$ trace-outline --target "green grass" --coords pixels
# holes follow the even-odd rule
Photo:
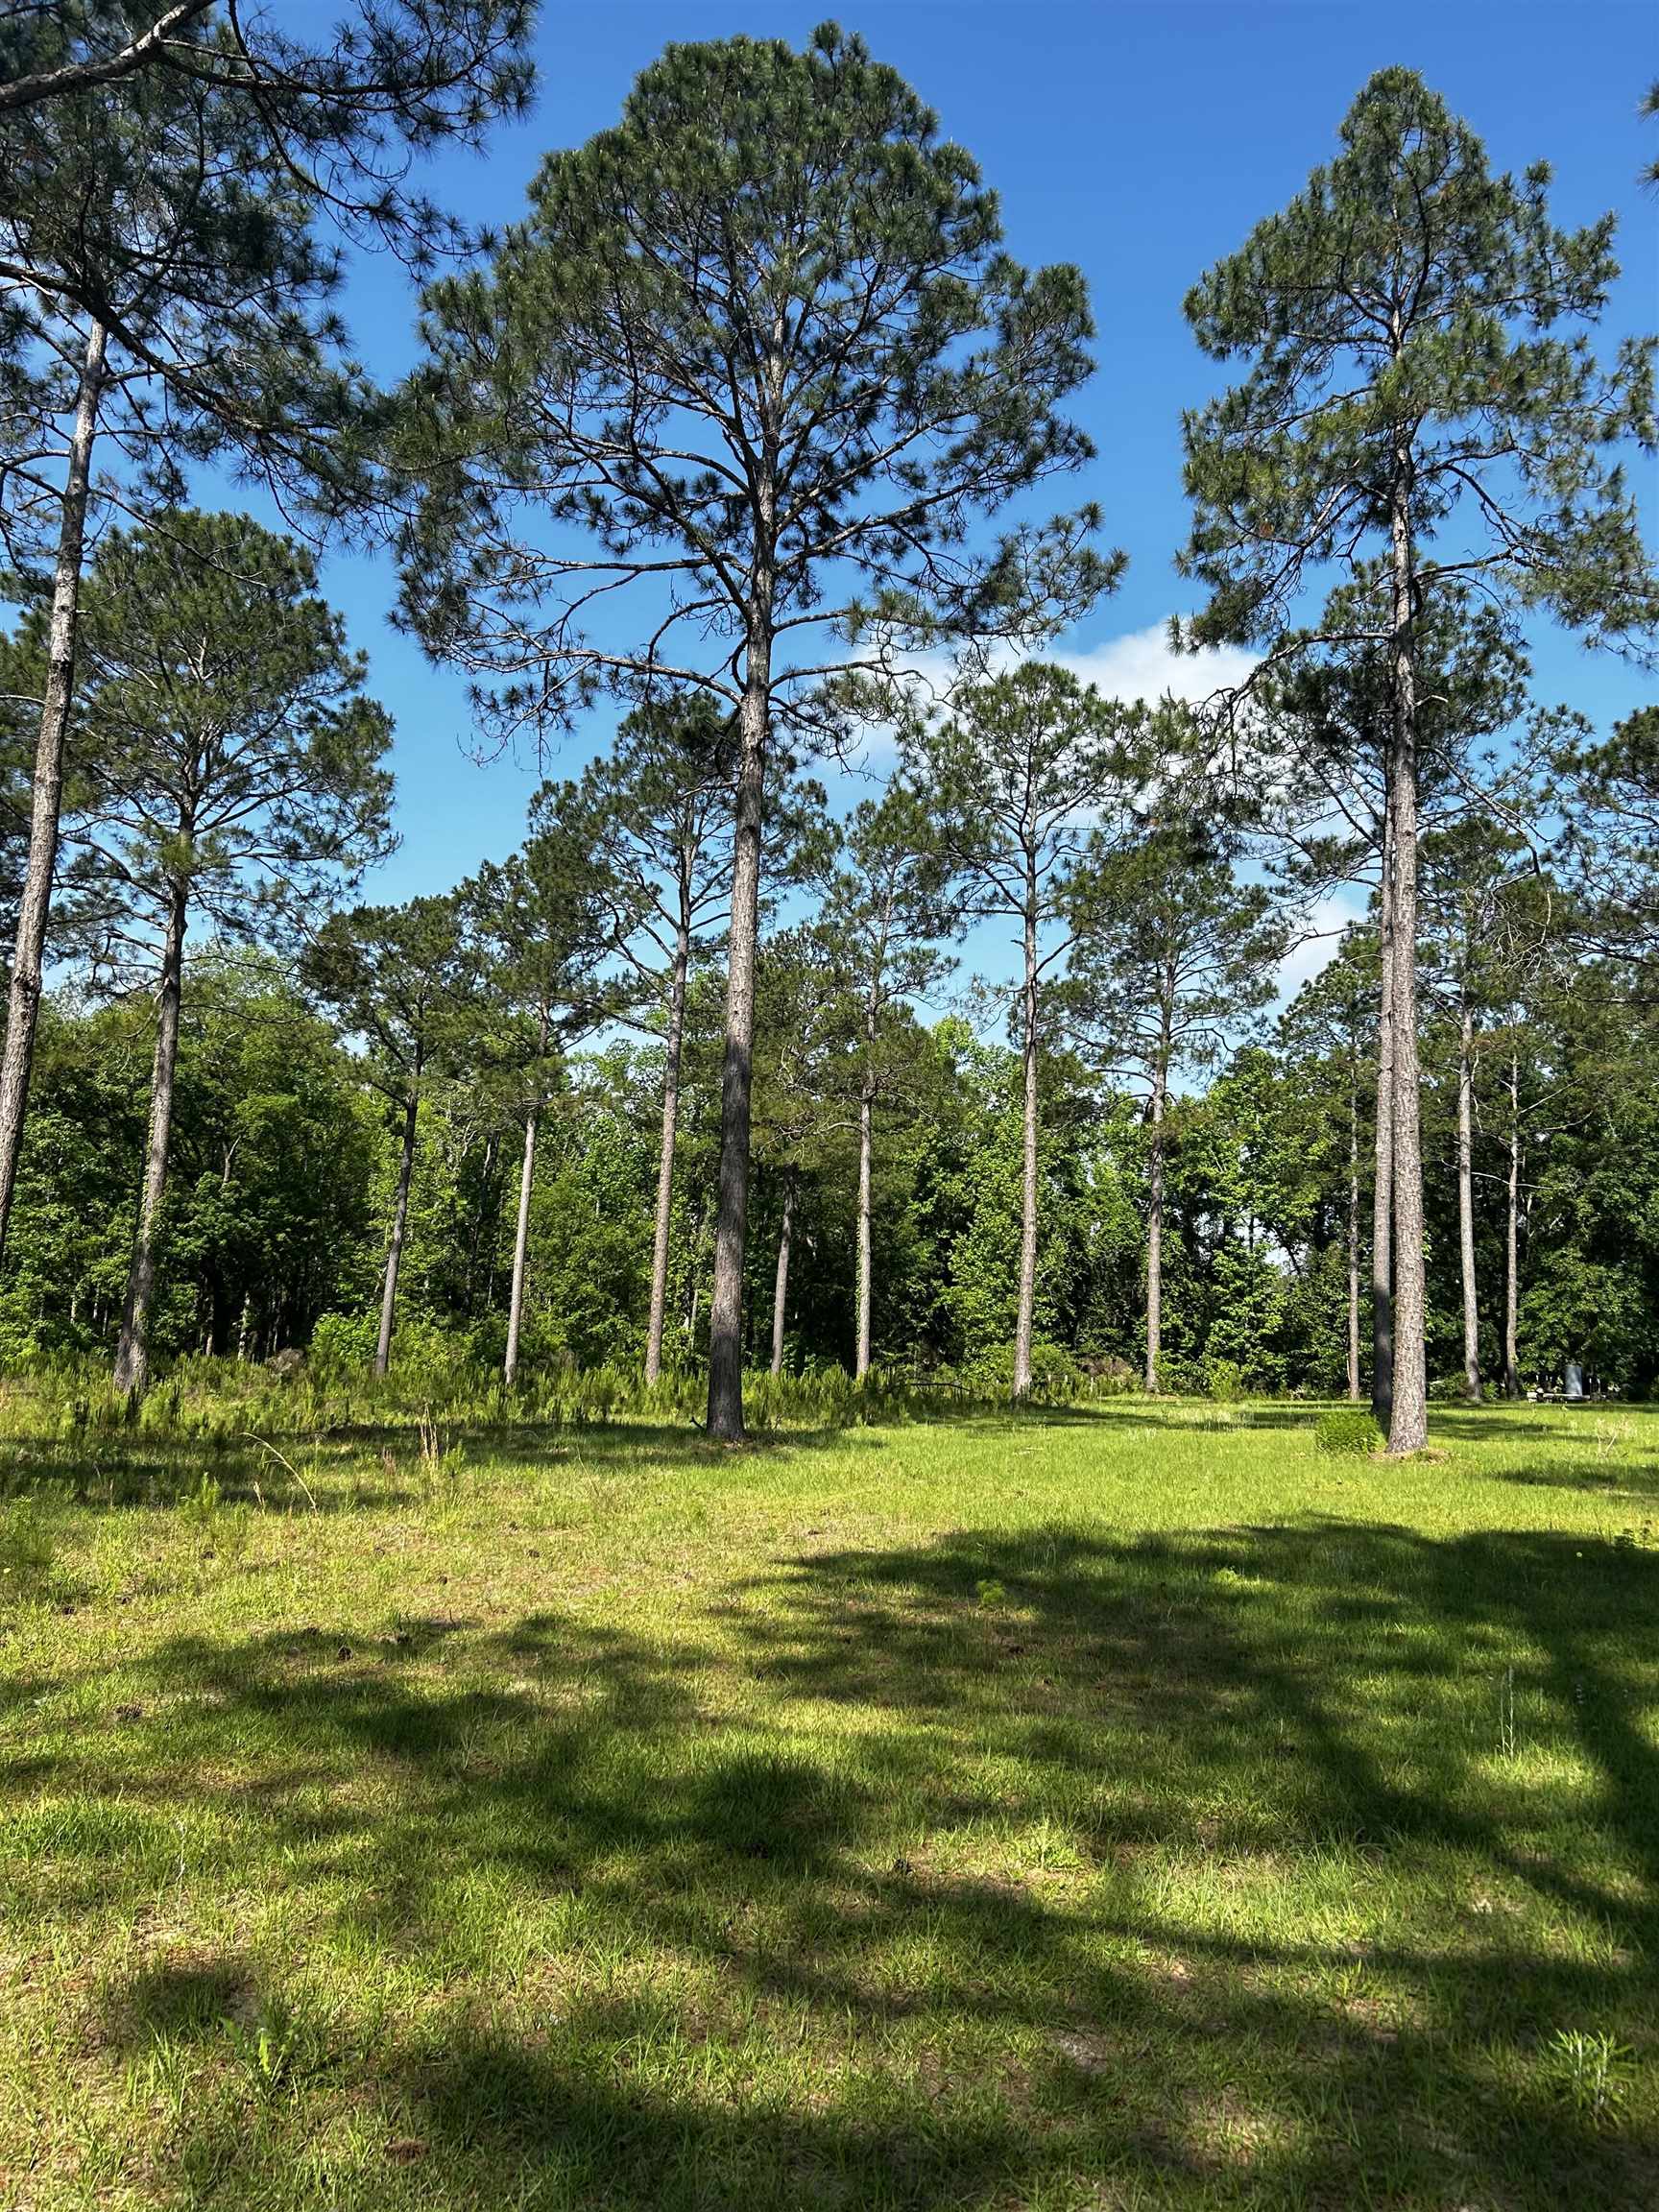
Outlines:
[[[152,1439],[9,1444],[15,1495],[0,1514],[0,2202],[10,2206],[797,2208],[1210,2206],[1643,2207],[1659,2196],[1659,1412],[1504,1408],[1438,1417],[1435,1456],[1401,1465],[1316,1452],[1312,1409],[1119,1405],[1093,1411],[803,1436],[731,1456],[645,1426],[167,1447]]]

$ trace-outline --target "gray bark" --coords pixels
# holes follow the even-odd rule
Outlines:
[[[1393,1042],[1393,1393],[1387,1450],[1397,1457],[1423,1449],[1427,1442],[1426,1294],[1416,994],[1417,885],[1417,785],[1415,673],[1412,635],[1414,587],[1409,515],[1409,455],[1399,448],[1391,497],[1391,562],[1393,591],[1393,692],[1391,792],[1394,865],[1394,900],[1391,956]]]
[[[212,0],[178,0],[159,16],[110,55],[69,62],[0,84],[0,113],[25,108],[111,84],[152,64],[174,36],[208,11]]]
[[[162,950],[144,1177],[114,1367],[114,1386],[131,1398],[143,1395],[149,1373],[149,1327],[156,1281],[157,1241],[165,1192],[180,1025],[183,946],[186,926],[187,884],[180,879],[172,887]]]
[[[1156,1393],[1160,1387],[1162,1287],[1162,1240],[1164,1207],[1164,1140],[1165,1084],[1161,1069],[1155,1075],[1151,1106],[1148,1195],[1145,1363],[1143,1381],[1147,1393]]]
[[[1518,1279],[1519,1204],[1521,1149],[1519,1104],[1519,1072],[1518,1056],[1511,1054],[1509,1072],[1510,1125],[1506,1212],[1504,1331],[1504,1386],[1506,1396],[1513,1400],[1521,1397],[1518,1353]]]
[[[1162,1347],[1162,1248],[1165,1203],[1165,1127],[1175,984],[1173,955],[1165,972],[1158,1047],[1152,1070],[1148,1190],[1144,1387],[1149,1395],[1158,1392]]]
[[[1393,1177],[1393,927],[1394,902],[1391,806],[1385,795],[1380,903],[1381,976],[1376,1109],[1372,1254],[1372,1409],[1380,1428],[1386,1433],[1391,1420],[1393,1382],[1392,1253]]]
[[[1467,1003],[1462,1010],[1459,1045],[1457,1121],[1457,1163],[1464,1366],[1466,1393],[1473,1404],[1480,1402],[1482,1386],[1479,1360],[1478,1294],[1473,1201],[1473,1018]]]
[[[778,1250],[774,1290],[771,1371],[774,1377],[780,1376],[782,1369],[785,1334],[788,1277],[791,1253],[794,1197],[793,1179],[786,1182]]]
[[[742,1372],[742,1303],[750,1153],[754,1014],[764,773],[769,722],[771,632],[753,623],[748,643],[745,685],[739,711],[741,757],[736,803],[721,1111],[721,1147],[710,1322],[708,1432],[715,1441],[737,1442],[743,1438]],[[770,604],[770,580],[756,593],[759,604]]]
[[[403,1134],[392,1228],[388,1247],[378,1339],[373,1367],[375,1375],[383,1378],[388,1370],[395,1320],[397,1283],[405,1231],[416,1140],[419,1107],[419,1091],[413,1084],[406,1098]]]
[[[1356,1069],[1351,1086],[1350,1116],[1349,1173],[1346,1231],[1348,1282],[1347,1345],[1347,1377],[1348,1400],[1357,1405],[1360,1400],[1360,1290],[1359,1224],[1358,1117],[1358,1072]]]
[[[1017,1404],[1029,1396],[1032,1384],[1032,1350],[1038,1227],[1038,1166],[1039,1159],[1037,925],[1037,898],[1034,873],[1028,869],[1023,932],[1022,1031],[1023,1094],[1022,1106],[1022,1167],[1021,1245],[1013,1386],[1013,1396]]]
[[[859,1156],[857,1199],[856,1323],[855,1380],[863,1381],[871,1369],[872,1266],[873,1255],[872,1217],[874,1077],[867,1071],[861,1090],[859,1107]]]
[[[651,1296],[644,1375],[648,1386],[660,1380],[664,1326],[677,1119],[683,1048],[685,992],[689,954],[689,926],[683,913],[676,931],[673,966],[671,973],[662,1094],[659,1172],[654,1231]]]
[[[876,1057],[883,995],[885,959],[893,919],[894,896],[892,878],[889,874],[865,1002],[865,1065],[860,1092],[856,1258],[855,1380],[863,1381],[870,1369],[873,1253],[873,1122],[878,1085]]]
[[[530,1205],[534,1177],[540,1108],[540,1097],[532,1100],[526,1118],[516,1228],[507,1334],[503,1372],[506,1384],[510,1387],[515,1383],[518,1367],[526,1272]]]
[[[47,665],[33,776],[29,847],[10,979],[6,1033],[0,1058],[0,1255],[4,1252],[21,1145],[42,982],[44,944],[59,844],[66,733],[73,693],[79,604],[92,457],[106,372],[106,331],[96,320],[88,332],[68,454],[49,620]]]

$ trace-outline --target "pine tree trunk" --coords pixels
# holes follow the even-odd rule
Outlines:
[[[1459,1045],[1457,1134],[1458,1200],[1465,1385],[1471,1403],[1480,1403],[1482,1388],[1480,1370],[1473,1192],[1473,1022],[1471,1009],[1463,1006]]]
[[[1393,1041],[1393,1394],[1387,1450],[1395,1457],[1422,1450],[1427,1443],[1426,1294],[1416,990],[1417,886],[1417,773],[1412,621],[1414,613],[1408,495],[1408,454],[1397,451],[1391,519],[1393,645],[1392,809],[1394,862],[1394,901],[1391,951]]]
[[[1162,1053],[1154,1070],[1150,1115],[1146,1282],[1146,1334],[1143,1382],[1148,1395],[1158,1392],[1162,1351],[1162,1251],[1165,1188],[1164,1134],[1166,1078]]]
[[[1037,915],[1035,883],[1028,869],[1023,938],[1022,1035],[1023,1088],[1022,1110],[1022,1166],[1021,1247],[1013,1385],[1015,1403],[1025,1401],[1031,1390],[1037,1242],[1039,1132],[1038,1110],[1038,1059]]]
[[[106,370],[106,331],[96,320],[91,325],[82,369],[67,464],[50,610],[46,671],[33,775],[29,845],[9,987],[6,1033],[0,1056],[0,1255],[4,1252],[21,1147],[42,980],[45,937],[58,853],[66,733],[73,694],[78,615],[92,456]]]
[[[1510,1122],[1507,1193],[1504,1334],[1504,1386],[1506,1396],[1515,1401],[1522,1396],[1518,1358],[1518,1264],[1520,1168],[1521,1159],[1518,1055],[1511,1054],[1509,1076]]]
[[[745,686],[738,716],[742,752],[736,802],[721,1110],[721,1146],[710,1320],[708,1432],[716,1441],[742,1441],[743,1282],[749,1176],[754,1017],[764,772],[769,721],[771,631],[753,621],[749,637]],[[758,603],[770,605],[770,581],[757,593]]]
[[[855,1379],[861,1381],[870,1373],[872,1339],[873,1192],[873,1119],[875,1096],[873,1074],[867,1070],[861,1091],[859,1106],[859,1154],[857,1200],[856,1312]]]
[[[670,987],[661,1107],[660,1158],[653,1249],[652,1282],[644,1377],[647,1385],[654,1384],[661,1377],[670,1238],[673,1178],[684,1031],[685,1004],[689,954],[689,926],[683,917],[677,928]]]
[[[1357,1068],[1350,1088],[1350,1119],[1349,1173],[1346,1234],[1348,1285],[1347,1347],[1347,1387],[1349,1401],[1357,1405],[1360,1400],[1360,1273],[1359,1251],[1358,1094]]]
[[[114,1366],[115,1388],[131,1397],[141,1396],[147,1384],[149,1368],[149,1331],[156,1269],[156,1247],[165,1190],[180,1026],[183,946],[186,926],[187,884],[178,879],[172,886],[163,944],[143,1185]]]
[[[788,1276],[790,1263],[794,1200],[793,1178],[786,1182],[778,1251],[774,1293],[771,1371],[774,1377],[780,1376],[782,1369],[785,1334]]]
[[[492,1129],[487,1138],[480,1179],[478,1203],[473,1212],[468,1241],[468,1253],[464,1289],[464,1309],[469,1318],[476,1313],[476,1290],[480,1252],[488,1220],[492,1213],[491,1192],[498,1145],[497,1134]]]
[[[393,1336],[398,1274],[405,1232],[416,1141],[419,1106],[419,1090],[412,1084],[405,1104],[404,1127],[392,1227],[387,1255],[379,1331],[373,1371],[377,1377],[384,1377],[388,1370]]]
[[[894,910],[894,883],[890,873],[884,887],[880,923],[875,942],[864,1010],[865,1062],[860,1091],[856,1260],[855,1380],[862,1381],[870,1372],[872,1348],[873,1238],[873,1135],[874,1110],[878,1093],[877,1051],[880,1015],[883,1003],[885,966]]]
[[[526,1118],[515,1238],[507,1335],[503,1371],[505,1383],[510,1388],[515,1384],[518,1366],[526,1271],[529,1220],[541,1102],[539,1095],[532,1097]]]
[[[1393,1182],[1393,929],[1394,902],[1390,773],[1385,774],[1384,813],[1379,907],[1381,975],[1376,1108],[1372,1253],[1372,1414],[1385,1434],[1390,1425],[1393,1389],[1392,1252]]]

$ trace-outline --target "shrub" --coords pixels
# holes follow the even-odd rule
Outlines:
[[[1208,1362],[1206,1372],[1207,1396],[1216,1404],[1236,1404],[1244,1397],[1245,1378],[1242,1368],[1236,1361],[1225,1358],[1216,1358]]]
[[[1380,1440],[1377,1425],[1370,1411],[1362,1407],[1350,1406],[1329,1410],[1320,1416],[1314,1426],[1313,1436],[1316,1450],[1327,1455],[1338,1456],[1371,1455]]]
[[[1039,1337],[1032,1343],[1030,1403],[1051,1405],[1074,1404],[1085,1390],[1085,1377],[1068,1350]],[[1013,1397],[1014,1347],[1006,1343],[978,1356],[965,1369],[962,1378],[971,1395],[990,1404],[1005,1404]]]

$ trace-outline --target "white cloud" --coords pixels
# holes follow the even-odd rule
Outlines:
[[[1296,941],[1281,964],[1276,984],[1281,1003],[1287,1005],[1303,986],[1320,974],[1340,950],[1341,933],[1349,925],[1364,920],[1368,906],[1364,897],[1358,889],[1346,888],[1320,897],[1310,908]]]
[[[1177,653],[1170,644],[1167,622],[1126,634],[1080,651],[1059,652],[1053,657],[1084,682],[1095,685],[1105,696],[1125,702],[1142,699],[1154,703],[1167,694],[1193,704],[1242,682],[1257,662],[1255,654],[1238,647],[1205,648],[1196,654]]]
[[[1155,704],[1166,695],[1190,703],[1202,702],[1217,692],[1241,683],[1256,663],[1256,655],[1238,647],[1205,648],[1195,654],[1179,653],[1171,646],[1166,620],[1081,649],[1051,649],[1031,654],[1008,644],[992,648],[988,659],[998,672],[1028,658],[1050,659],[1113,700],[1126,703],[1141,699]],[[950,691],[954,670],[946,655],[929,653],[916,657],[911,662],[924,693],[942,703]],[[858,763],[871,771],[885,770],[895,757],[894,731],[882,725],[866,731]]]

